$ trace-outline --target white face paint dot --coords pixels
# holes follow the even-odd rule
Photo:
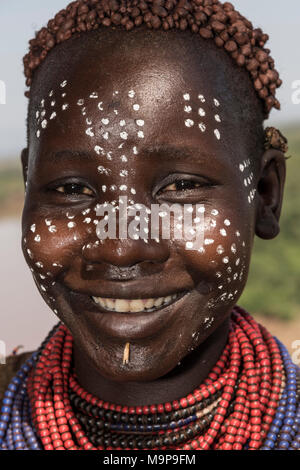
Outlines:
[[[37,234],[34,238],[34,239],[36,242],[40,242],[41,238],[40,235]]]
[[[56,112],[53,112],[50,117],[50,120],[54,119],[57,115]]]
[[[205,132],[206,128],[206,125],[202,122],[198,124],[199,129],[203,132]]]
[[[217,107],[221,106],[220,105],[219,101],[215,98],[214,98],[213,102],[214,100],[214,105]]]
[[[67,224],[68,228],[74,228],[76,224],[74,223],[76,222],[70,222]]]
[[[133,148],[133,152],[136,156],[138,153],[138,151],[136,146],[134,146]]]
[[[133,107],[134,110],[137,111],[140,109],[140,105],[138,104],[134,104]]]
[[[190,106],[186,106],[188,105],[184,106],[184,112],[190,113],[192,111],[192,107]]]
[[[87,128],[85,132],[88,136],[93,137],[94,137],[94,133],[91,127],[88,128],[88,130]]]
[[[198,110],[198,114],[203,117],[207,114],[206,113],[204,109],[203,108],[199,108]]]
[[[219,115],[217,114],[215,115],[215,119],[217,122],[221,122],[221,119]]]
[[[59,85],[63,88],[67,85],[67,80],[65,80]]]
[[[224,264],[227,264],[229,262],[229,258],[228,257],[224,257],[222,260]]]
[[[137,134],[139,138],[144,138],[144,134],[143,131],[139,130]]]
[[[211,213],[213,216],[217,216],[219,214],[218,210],[214,209],[211,211]]]
[[[98,103],[98,109],[102,111],[103,111],[103,107],[102,106],[103,102],[102,101]]]
[[[92,92],[94,93],[90,94],[90,98],[95,99],[99,98],[98,97],[98,93],[96,92]]]
[[[49,231],[49,232],[53,233],[57,232],[56,226],[55,225],[51,225],[51,227],[50,225],[48,229]]]
[[[220,228],[220,234],[225,237],[226,235],[227,237],[227,233],[226,230],[222,228],[221,230]]]
[[[224,249],[222,245],[218,245],[218,246],[216,250],[218,254],[223,254],[224,253]]]
[[[193,242],[186,242],[186,246],[185,244],[186,249],[192,249],[193,247]]]
[[[224,225],[229,226],[230,226],[230,221],[227,219],[224,220]]]
[[[80,99],[77,101],[77,105],[82,106],[84,103],[84,99]]]
[[[47,126],[47,121],[48,120],[44,119],[41,124],[42,128],[44,128],[44,130]]]
[[[194,121],[190,119],[186,119],[185,122],[185,126],[188,127],[192,127],[194,125]]]
[[[128,97],[133,98],[134,98],[135,94],[135,91],[134,90],[130,90],[128,93]]]
[[[203,103],[206,101],[203,95],[201,94],[199,94],[198,97],[199,100]]]
[[[218,129],[215,129],[214,132],[215,135],[218,140],[220,140],[221,137],[220,132]]]
[[[109,119],[108,118],[105,118],[101,119],[101,122],[105,125],[107,125],[109,123]]]
[[[32,224],[30,228],[33,233],[35,232],[36,228],[36,224]]]
[[[128,133],[124,131],[120,133],[120,137],[125,140],[127,140],[128,134]]]
[[[231,250],[233,254],[234,253],[235,254],[237,250],[236,248],[236,244],[233,243],[231,246]]]

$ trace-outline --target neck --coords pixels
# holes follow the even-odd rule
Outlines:
[[[74,342],[74,366],[80,385],[89,392],[100,399],[114,403],[127,406],[142,406],[146,404],[151,404],[167,402],[178,399],[190,393],[202,383],[218,360],[226,344],[229,330],[229,317],[225,322],[220,325],[209,337],[205,342],[201,344],[198,348],[182,360],[180,365],[164,376],[150,382],[129,382],[120,384],[119,382],[112,381],[100,375],[98,371],[91,365],[77,348]]]

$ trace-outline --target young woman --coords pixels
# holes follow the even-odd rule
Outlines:
[[[246,283],[254,236],[270,240],[278,234],[285,176],[286,139],[275,128],[264,131],[263,122],[272,108],[280,106],[274,95],[281,81],[265,46],[268,36],[238,13],[231,4],[214,0],[120,1],[82,0],[70,4],[37,33],[24,60],[29,95],[28,144],[22,155],[26,188],[22,244],[25,257],[41,295],[61,321],[19,371],[5,392],[0,423],[0,444],[3,449],[235,449],[298,449],[300,444],[299,371],[284,346],[237,304]],[[166,218],[167,211],[160,211],[160,218],[170,223],[169,237],[150,236],[153,204],[169,209],[175,203],[177,212]],[[140,236],[110,236],[123,226],[133,221]],[[204,238],[199,246],[189,237],[202,232]],[[146,209],[146,214],[125,216],[126,211]],[[103,237],[101,219],[108,225],[117,218]],[[188,228],[180,238],[174,235],[183,226]],[[105,220],[102,216],[103,207],[109,210]]]

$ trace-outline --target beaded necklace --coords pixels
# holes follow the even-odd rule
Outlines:
[[[228,341],[218,361],[202,384],[186,397],[166,403],[132,407],[105,402],[86,391],[79,385],[72,363],[73,339],[68,329],[61,322],[53,329],[37,351],[27,360],[12,380],[4,396],[0,419],[0,449],[18,450],[76,450],[149,450],[204,450],[208,449],[241,450],[300,449],[300,369],[292,361],[284,345],[259,324],[242,308],[235,306],[232,311]]]

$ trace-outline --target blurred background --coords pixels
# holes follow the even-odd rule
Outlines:
[[[20,245],[20,220],[23,203],[23,185],[19,155],[26,142],[26,112],[27,100],[24,96],[25,85],[22,58],[27,51],[28,42],[41,27],[61,9],[68,4],[68,0],[0,0],[0,96],[0,154],[0,284],[1,288],[0,339],[5,341],[7,356],[17,346],[22,346],[22,351],[36,349],[57,319],[40,297],[30,273],[23,260]],[[247,0],[231,0],[235,7],[258,27],[271,36],[268,45],[284,83],[277,94],[282,106],[281,112],[273,110],[266,125],[279,127],[289,140],[289,148],[287,166],[287,180],[281,222],[281,233],[274,241],[264,241],[256,238],[248,284],[243,295],[238,303],[248,310],[293,352],[293,342],[300,339],[300,158],[300,50],[298,46],[300,21],[300,0],[289,0],[285,3],[269,0],[251,2]],[[6,87],[5,105],[3,98],[3,81]]]

